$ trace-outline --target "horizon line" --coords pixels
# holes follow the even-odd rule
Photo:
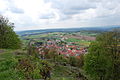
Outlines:
[[[26,31],[39,30],[49,30],[54,29],[52,30],[57,29],[74,29],[72,27],[68,28],[62,28],[64,27],[60,28],[61,27],[57,28],[47,28],[35,29],[30,29],[26,30],[28,29],[24,30],[13,30],[16,32]],[[73,27],[77,29],[78,28],[101,28],[105,27],[103,28],[114,27],[120,27],[120,25],[110,25],[108,26],[93,26],[87,27],[89,26],[84,27],[86,26],[82,27]]]

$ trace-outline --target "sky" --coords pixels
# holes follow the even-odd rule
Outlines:
[[[43,29],[62,28],[69,28],[86,27],[90,27],[103,26],[120,25],[120,0],[0,0],[0,15],[2,15],[6,17],[12,22],[15,24],[15,29],[16,31],[27,30]]]

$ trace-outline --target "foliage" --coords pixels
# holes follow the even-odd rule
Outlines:
[[[96,41],[91,44],[89,49],[89,53],[85,55],[85,61],[84,70],[85,70],[87,74],[91,76],[92,80],[119,80],[120,78],[119,73],[120,75],[120,70],[119,72],[120,66],[119,68],[120,64],[120,52],[119,54],[120,46],[119,48],[120,42],[120,33],[116,31],[114,31],[110,32],[104,33],[98,36]]]
[[[42,61],[42,67],[40,69],[40,73],[42,77],[42,78],[46,80],[48,77],[50,80],[51,76],[51,72],[52,68],[51,68],[49,63],[46,61]]]
[[[10,23],[8,19],[2,16],[0,16],[0,48],[14,49],[17,49],[21,47],[21,43],[19,37],[18,39],[18,35],[15,35],[17,34],[13,31],[14,25],[13,23]]]
[[[79,55],[81,56],[77,56],[80,58],[76,58],[77,60],[77,67],[82,68],[83,68],[84,64],[84,54]]]
[[[34,65],[30,60],[31,59],[25,58],[26,59],[22,58],[24,59],[19,59],[19,64],[18,62],[17,68],[19,71],[20,72],[25,75],[25,78],[28,79],[32,79],[31,75],[34,70],[35,66]]]
[[[69,60],[69,64],[72,66],[76,66],[77,64],[77,60],[74,56],[70,56]]]
[[[37,79],[43,79],[50,78],[50,75],[51,67],[48,62],[41,60],[37,57],[33,55],[26,55],[26,57],[22,58],[24,57],[20,58],[19,57],[19,62],[17,66],[17,70],[22,74],[23,74],[24,78],[29,80],[30,78],[30,80]]]
[[[120,79],[120,74],[119,76],[120,72],[120,33],[119,29],[109,32],[105,33],[104,34],[99,36],[98,38],[97,36],[97,40],[104,46],[104,48],[108,49],[106,51],[112,62],[111,68],[112,66],[111,71],[111,78],[112,80],[116,80]]]
[[[65,65],[69,64],[69,59],[67,58],[63,55],[58,55],[56,58],[56,62],[58,62],[60,64]]]
[[[68,63],[72,66],[82,68],[84,64],[84,54],[82,54],[78,57],[80,58],[76,58],[75,56],[71,56],[67,59],[69,59]]]
[[[102,78],[108,74],[109,72],[108,68],[109,70],[111,67],[110,68],[110,63],[109,64],[108,59],[110,61],[110,58],[106,56],[108,55],[105,55],[105,51],[103,47],[102,49],[101,46],[99,44],[95,43],[94,42],[91,46],[90,51],[90,53],[86,54],[85,59],[85,65],[84,66],[86,73],[90,75],[92,79],[93,78],[95,80],[101,80],[101,78]]]
[[[49,59],[53,59],[55,62],[56,57],[58,56],[57,51],[56,49],[52,48],[50,49],[46,49],[44,50],[45,54],[45,58]]]

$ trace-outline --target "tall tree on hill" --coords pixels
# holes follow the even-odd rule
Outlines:
[[[85,63],[84,68],[87,74],[89,74],[92,78],[92,80],[120,80],[120,74],[119,76],[120,72],[120,32],[116,30],[115,31],[107,32],[100,35],[96,38],[96,41],[91,44],[89,49],[89,53],[85,55]]]
[[[8,22],[10,21],[6,18],[0,15],[0,48],[11,49],[17,49],[21,47],[21,43],[19,37],[18,39],[18,35],[15,35],[17,34],[13,31],[14,27],[14,23]]]
[[[112,65],[111,66],[111,79],[114,80],[120,80],[120,74],[119,76],[120,72],[120,30],[118,29],[113,30],[115,31],[105,33],[104,35],[101,35],[97,37],[97,41],[99,41],[104,47],[104,48],[108,49],[106,50],[106,54],[110,57]]]

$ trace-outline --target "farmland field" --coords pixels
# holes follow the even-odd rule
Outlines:
[[[91,41],[82,40],[74,38],[69,38],[65,41],[70,42],[74,42],[79,45],[85,46],[89,46],[90,42]]]

